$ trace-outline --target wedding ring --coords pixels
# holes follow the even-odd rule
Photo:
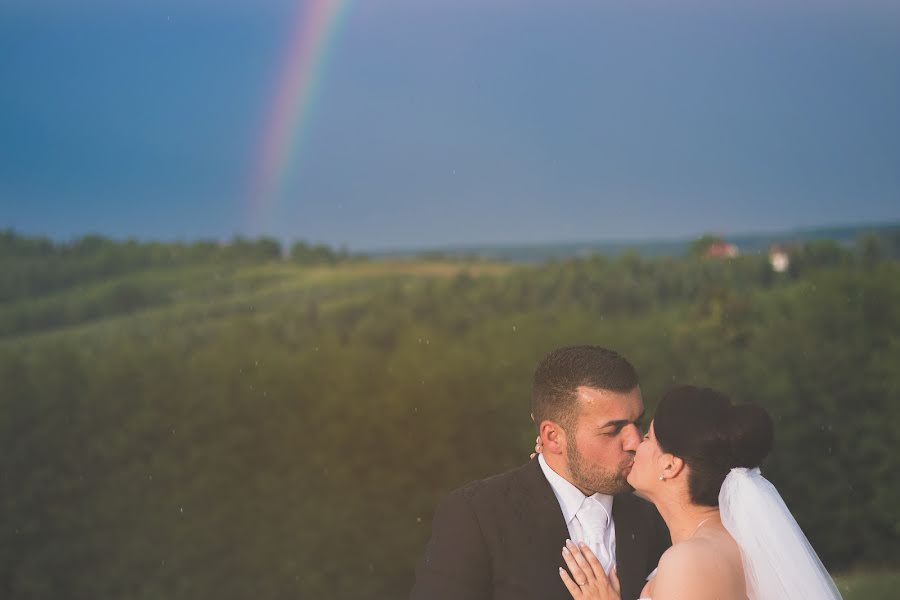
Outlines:
[[[576,582],[578,586],[582,587],[583,586],[587,585],[587,582]]]

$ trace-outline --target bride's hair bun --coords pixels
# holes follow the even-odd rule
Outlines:
[[[774,425],[771,416],[762,408],[753,404],[743,404],[732,407],[729,422],[728,431],[732,453],[734,461],[733,467],[739,467],[754,468],[759,466],[772,450],[774,439]]]
[[[653,424],[655,436],[662,450],[683,459],[688,468],[688,484],[691,502],[705,506],[717,506],[720,488],[727,474],[735,467],[756,468],[772,449],[774,434],[773,420],[763,408],[752,404],[734,406],[726,395],[713,389],[682,385],[671,389],[661,399],[655,413]]]

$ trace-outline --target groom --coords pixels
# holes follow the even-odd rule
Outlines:
[[[608,571],[615,565],[620,582],[622,600],[635,600],[663,551],[671,544],[667,529],[653,506],[633,495],[626,480],[640,439],[639,423],[644,411],[637,373],[629,362],[614,351],[594,346],[557,348],[541,360],[535,372],[532,390],[532,413],[543,449],[538,458],[517,469],[466,485],[445,497],[434,514],[431,537],[419,566],[411,600],[571,600],[557,569],[563,565],[561,550],[567,538],[588,543]]]

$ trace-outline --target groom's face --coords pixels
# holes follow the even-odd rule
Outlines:
[[[626,479],[633,465],[636,450],[641,441],[640,422],[644,412],[641,393],[639,386],[626,393],[621,393],[584,387],[578,388],[578,413],[574,432],[567,432],[566,456],[573,483],[584,491],[592,493],[617,494],[632,490]]]

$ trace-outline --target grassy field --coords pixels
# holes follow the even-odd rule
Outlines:
[[[501,276],[515,269],[512,265],[489,262],[386,260],[330,266],[307,267],[286,263],[239,266],[204,265],[173,269],[153,269],[91,282],[38,297],[0,306],[0,345],[47,340],[75,336],[89,340],[105,339],[113,332],[121,333],[136,329],[157,330],[202,322],[211,324],[236,315],[247,314],[266,315],[279,308],[315,305],[317,310],[330,311],[371,296],[376,291],[394,286],[406,287],[419,285],[429,280],[450,278],[463,274],[473,277],[490,277]],[[131,301],[119,302],[123,296],[130,297]]]
[[[900,593],[900,571],[890,570],[881,571],[861,571],[839,575],[835,577],[835,581],[842,595],[845,600],[892,600],[897,598]]]

